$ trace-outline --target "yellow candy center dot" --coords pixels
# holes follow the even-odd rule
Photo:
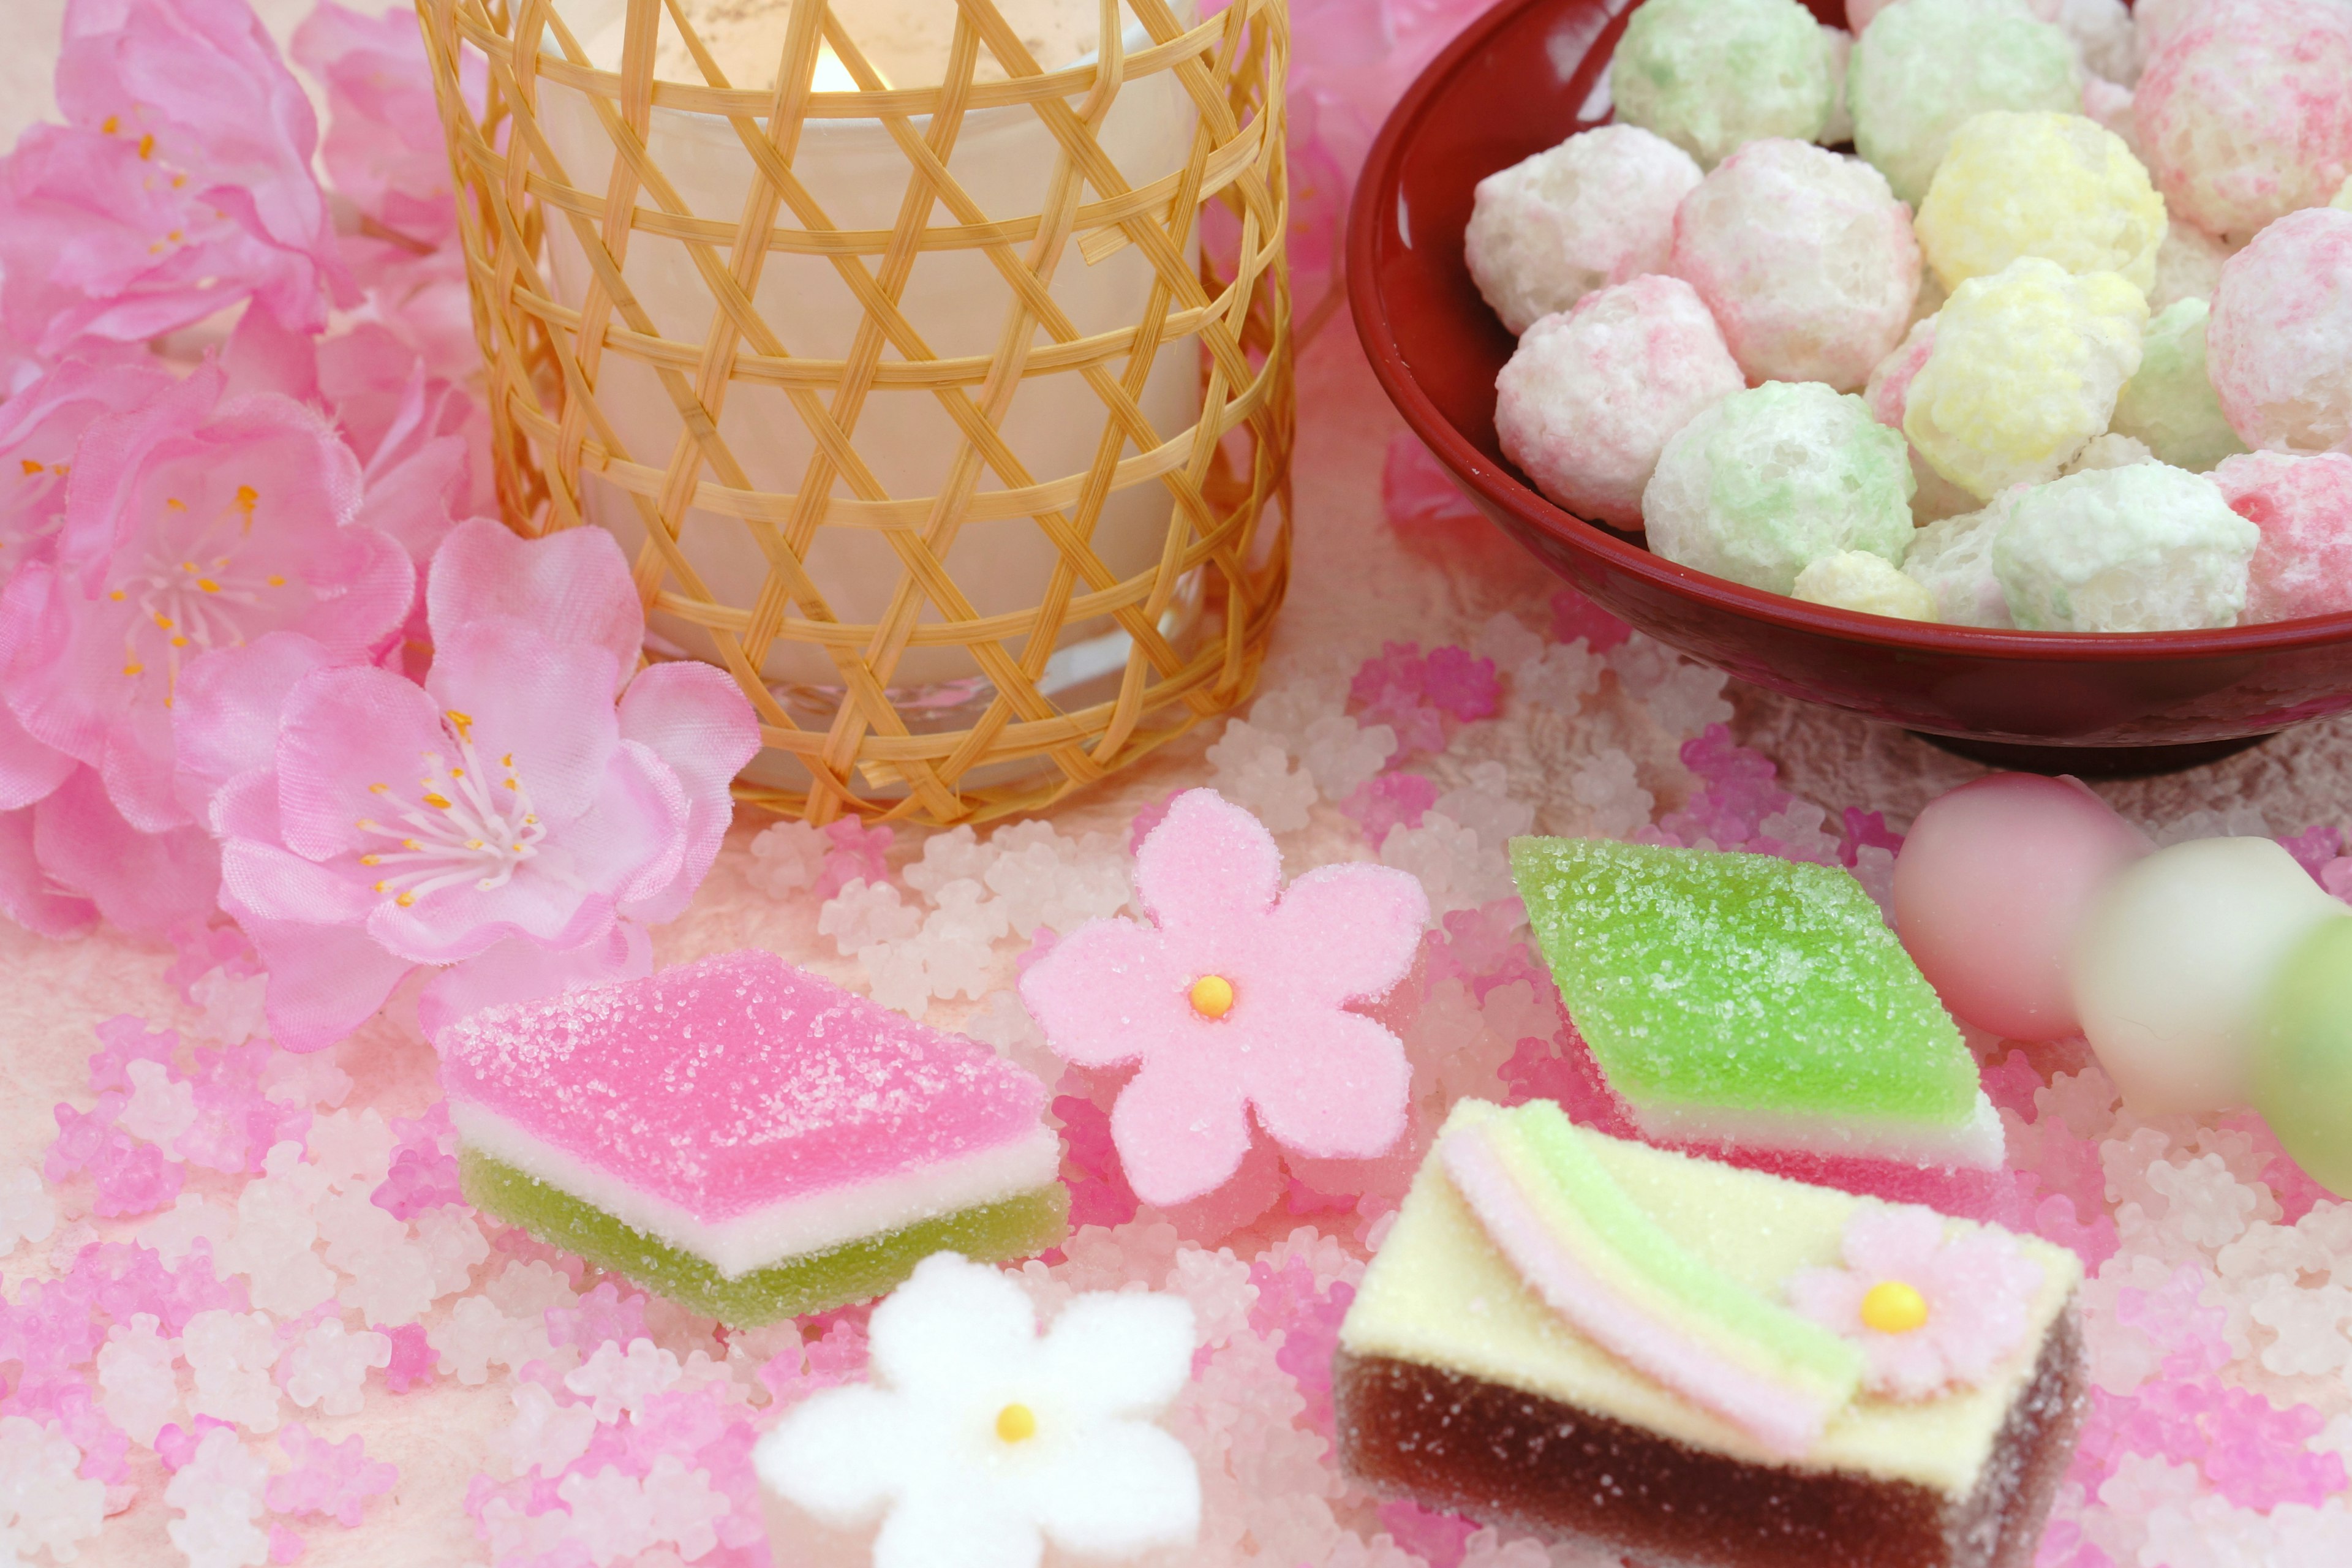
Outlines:
[[[1202,1016],[1214,1019],[1223,1017],[1233,1007],[1235,993],[1231,982],[1220,975],[1209,974],[1195,980],[1190,991],[1190,1002],[1194,1010]]]
[[[1918,1290],[1905,1282],[1890,1280],[1878,1283],[1866,1293],[1861,1304],[1860,1316],[1864,1325],[1875,1331],[1891,1334],[1907,1333],[1925,1326],[1929,1315],[1927,1302]]]
[[[995,1432],[1001,1440],[1009,1444],[1020,1443],[1035,1436],[1038,1424],[1034,1414],[1026,1405],[1013,1403],[1002,1407],[995,1419]]]

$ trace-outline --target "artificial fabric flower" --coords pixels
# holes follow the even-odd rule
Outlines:
[[[135,343],[183,327],[249,298],[294,330],[323,329],[331,292],[349,289],[322,193],[310,166],[318,129],[309,100],[246,0],[68,0],[56,78],[57,100],[68,124],[33,126],[0,168],[0,313],[11,335],[52,357],[83,336]]]
[[[435,661],[423,687],[385,669],[321,661],[300,672],[298,653],[244,655],[181,732],[191,760],[226,778],[210,805],[224,843],[223,903],[251,938],[269,973],[266,1006],[278,1043],[296,1051],[329,1045],[366,1019],[415,965],[450,966],[427,989],[421,1010],[429,1032],[478,1005],[643,973],[650,949],[619,925],[672,919],[708,870],[731,813],[729,782],[760,744],[750,706],[724,672],[699,664],[666,664],[632,676],[643,620],[625,563],[609,536],[589,529],[526,542],[478,520],[456,530],[434,558],[427,595]],[[251,751],[256,718],[289,675],[268,761],[231,772]]]
[[[1859,1343],[1868,1360],[1867,1388],[1903,1401],[1928,1398],[1949,1387],[1979,1384],[2027,1339],[2029,1308],[2042,1280],[2042,1270],[2010,1237],[1986,1227],[1958,1225],[1923,1206],[1864,1204],[1849,1221],[1842,1241],[1843,1268],[1808,1268],[1792,1277],[1787,1289],[1792,1310]]]
[[[1099,1292],[1075,1297],[1041,1339],[1029,1296],[1013,1278],[950,1253],[931,1256],[871,1316],[871,1384],[822,1389],[797,1406],[754,1450],[754,1466],[767,1487],[833,1529],[855,1529],[883,1520],[872,1551],[873,1568],[1035,1568],[1045,1542],[1093,1560],[1113,1560],[1195,1539],[1202,1501],[1196,1464],[1180,1442],[1149,1422],[1188,1382],[1194,1346],[1191,1305],[1171,1295]]]
[[[1383,995],[1410,971],[1428,917],[1427,897],[1416,878],[1385,867],[1353,863],[1319,868],[1282,889],[1279,848],[1256,818],[1206,788],[1181,794],[1137,851],[1137,893],[1152,926],[1118,918],[1082,925],[1026,970],[1019,992],[1054,1052],[1084,1068],[1106,1068],[1141,1058],[1112,1111],[1112,1133],[1130,1185],[1145,1201],[1164,1206],[1203,1195],[1234,1176],[1251,1145],[1250,1112],[1280,1144],[1314,1158],[1367,1158],[1385,1152],[1404,1131],[1410,1069],[1399,1038],[1346,1005]]]
[[[355,521],[362,493],[355,458],[321,415],[282,396],[224,397],[225,374],[208,363],[138,407],[94,420],[79,446],[53,560],[26,564],[0,597],[0,687],[19,724],[38,741],[99,770],[116,809],[134,829],[153,834],[192,823],[174,786],[171,707],[181,676],[196,659],[280,630],[303,633],[340,658],[361,658],[399,629],[415,589],[410,559],[392,537]]]

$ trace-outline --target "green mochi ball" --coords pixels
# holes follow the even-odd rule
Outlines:
[[[2287,1152],[2315,1179],[2338,1195],[2352,1194],[2352,915],[2326,920],[2294,949],[2273,985],[2267,1026],[2259,1034],[2252,1078],[2255,1108],[2266,1118]]]

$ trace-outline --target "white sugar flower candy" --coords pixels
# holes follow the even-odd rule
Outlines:
[[[883,1520],[873,1547],[873,1568],[1035,1568],[1047,1540],[1063,1552],[1113,1560],[1193,1541],[1201,1520],[1201,1489],[1194,1461],[1175,1437],[1149,1422],[1187,1383],[1194,1347],[1191,1305],[1169,1295],[1096,1293],[1076,1296],[1041,1338],[1030,1298],[1012,1278],[949,1252],[928,1258],[870,1320],[872,1384],[822,1390],[794,1410],[754,1450],[761,1484],[831,1529],[853,1530]]]

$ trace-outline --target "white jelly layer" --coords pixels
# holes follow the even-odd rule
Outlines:
[[[1749,1148],[1799,1151],[1822,1155],[1881,1159],[1927,1166],[1999,1169],[2005,1159],[2005,1136],[1998,1111],[1980,1089],[1974,1114],[1966,1121],[1950,1127],[1898,1120],[1731,1110],[1703,1106],[1633,1105],[1631,1113],[1645,1137],[1667,1142],[1719,1143]]]
[[[722,1220],[705,1220],[522,1130],[512,1121],[475,1103],[451,1101],[452,1121],[462,1143],[709,1263],[730,1279],[808,1253],[1042,1189],[1058,1176],[1061,1151],[1058,1135],[1043,1124],[1023,1139],[978,1152],[867,1182],[778,1201]]]

